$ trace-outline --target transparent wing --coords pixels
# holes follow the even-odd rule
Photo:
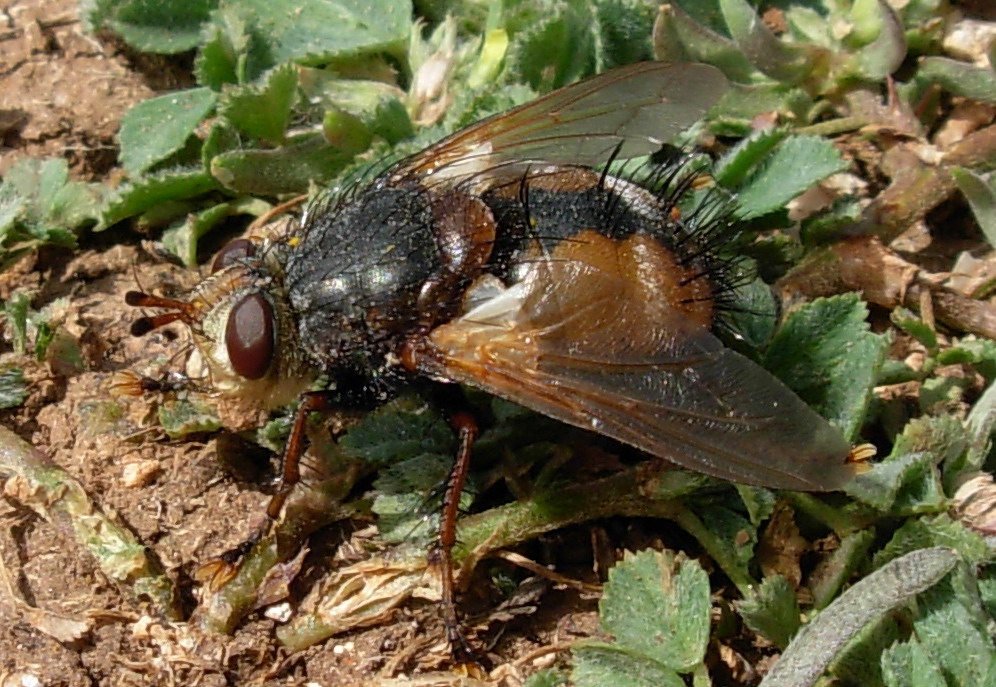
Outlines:
[[[430,334],[435,374],[481,388],[571,424],[597,431],[694,470],[741,483],[800,490],[825,491],[839,488],[855,471],[846,461],[850,448],[845,438],[776,379],[747,358],[726,348],[702,325],[690,321],[669,304],[650,275],[665,268],[663,248],[644,235],[617,242],[589,231],[558,244],[552,256],[533,263],[526,278]]]
[[[437,179],[443,183],[455,183],[486,172],[507,177],[528,165],[549,164],[593,166],[605,163],[614,152],[619,160],[650,154],[700,118],[720,97],[727,88],[727,81],[718,69],[704,64],[671,64],[647,62],[624,66],[547,94],[535,100],[469,126],[400,163],[392,172],[393,179],[416,177],[423,181]]]

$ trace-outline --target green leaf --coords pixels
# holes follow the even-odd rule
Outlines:
[[[830,672],[836,680],[844,684],[865,687],[885,687],[881,673],[881,656],[887,648],[909,636],[909,632],[901,626],[908,613],[897,611],[877,617],[860,629],[841,651],[836,656],[831,665]],[[821,681],[816,679],[815,684],[820,685]]]
[[[382,540],[394,543],[415,539],[430,540],[438,534],[439,516],[436,500],[426,495],[438,494],[441,498],[442,491],[453,464],[453,454],[421,453],[413,457],[388,466],[380,471],[374,485],[376,494],[371,510],[378,515],[378,526]],[[460,494],[461,509],[469,507],[473,500],[473,490],[468,488]]]
[[[19,406],[27,399],[28,393],[27,384],[24,377],[23,370],[19,368],[12,368],[0,372],[0,409],[4,409],[13,408]]]
[[[996,73],[990,68],[978,67],[968,63],[944,57],[932,56],[923,59],[917,72],[917,80],[940,85],[954,95],[990,103],[996,103]]]
[[[653,59],[653,50],[651,41],[652,33],[657,7],[652,3],[647,3],[640,0],[597,0],[594,4],[594,22],[591,28],[594,35],[595,67],[597,72],[602,72],[618,66]]]
[[[200,85],[209,87],[215,91],[221,91],[223,84],[244,83],[255,78],[256,73],[247,78],[246,65],[251,50],[256,43],[243,17],[238,11],[236,7],[228,6],[212,13],[212,22],[205,27],[205,39],[196,57],[194,65],[194,73]]]
[[[141,214],[162,203],[196,197],[218,188],[218,183],[201,168],[173,170],[143,177],[123,186],[112,196],[105,201],[99,222],[93,231],[102,231],[125,219]]]
[[[730,310],[721,314],[722,319],[737,336],[726,343],[751,357],[756,356],[757,352],[767,346],[775,330],[778,320],[778,308],[771,287],[760,279],[753,279],[732,289],[728,294]],[[747,350],[741,350],[744,343]]]
[[[910,454],[920,452],[931,457],[930,465],[946,466],[961,463],[961,459],[968,450],[969,438],[965,425],[954,416],[944,415],[933,417],[922,417],[911,421],[894,443],[892,455]],[[939,509],[946,501],[935,469],[924,470],[923,476],[909,475],[904,481],[902,490],[897,493],[896,507],[907,512],[921,512]]]
[[[201,27],[209,18],[210,11],[217,6],[219,0],[123,0],[112,5],[113,9],[103,22],[115,31],[131,46],[142,52],[169,54],[186,51],[196,47],[201,42]]]
[[[708,577],[697,562],[685,559],[676,560],[669,554],[648,550],[633,554],[627,553],[623,561],[611,569],[599,607],[602,629],[614,636],[618,646],[679,672],[689,672],[703,661],[709,634],[710,597]]]
[[[794,311],[773,338],[764,358],[764,366],[850,438],[855,437],[863,422],[875,383],[888,347],[887,338],[870,332],[866,319],[867,307],[856,294],[849,294],[826,299],[818,299]]]
[[[903,27],[896,14],[885,0],[860,0],[852,6],[853,33],[858,34],[865,30],[874,36],[855,51],[863,76],[870,79],[879,80],[884,79],[898,69],[906,56],[907,49]]]
[[[996,384],[990,383],[986,390],[973,406],[966,419],[966,425],[969,429],[971,442],[969,451],[966,455],[966,460],[961,469],[966,471],[980,468],[987,457],[991,443],[991,438],[996,426]],[[951,478],[957,477],[953,469]]]
[[[825,139],[813,136],[796,136],[785,140],[747,181],[737,198],[741,209],[740,216],[745,219],[755,218],[779,210],[783,210],[788,202],[828,176],[846,169],[847,165],[833,145]]]
[[[795,83],[812,72],[813,66],[807,51],[779,40],[758,16],[754,8],[744,0],[718,0],[722,13],[731,36],[742,52],[759,71],[782,83]]]
[[[215,107],[216,94],[208,88],[194,88],[149,99],[134,106],[124,116],[119,134],[121,149],[120,157],[123,168],[132,176],[137,176],[184,147],[189,137]]]
[[[222,427],[221,422],[213,408],[203,403],[180,399],[182,400],[167,400],[158,408],[158,418],[160,423],[167,435],[174,439],[196,433],[216,431]]]
[[[15,163],[7,172],[4,178],[4,184],[12,186],[27,203],[26,209],[30,219],[36,222],[41,221],[48,216],[58,194],[69,181],[68,163],[63,159],[40,160],[28,158]]]
[[[288,63],[280,66],[267,73],[262,86],[246,86],[236,89],[226,90],[222,97],[218,112],[233,125],[253,138],[277,145],[285,140],[285,132],[290,120],[292,107],[297,96],[297,72],[295,67]]]
[[[896,496],[903,485],[920,477],[932,469],[931,457],[925,453],[894,453],[886,460],[875,463],[866,471],[858,474],[843,488],[847,494],[883,512],[890,512],[895,502]]]
[[[895,532],[887,544],[874,554],[872,565],[876,567],[905,554],[920,549],[933,546],[943,546],[956,550],[962,559],[973,565],[981,565],[991,562],[994,558],[994,554],[988,547],[984,538],[978,533],[953,520],[945,512],[931,516],[925,516],[915,519],[907,519]]]
[[[955,465],[950,476],[945,472],[945,479],[949,484],[963,468],[963,458],[969,447],[969,438],[963,423],[951,416],[928,416],[915,419],[908,423],[900,436],[896,438],[890,455],[866,472],[858,475],[845,489],[849,494],[881,510],[899,514],[933,512],[941,508],[946,501],[936,465]]]
[[[857,571],[866,565],[869,551],[875,540],[875,530],[870,528],[852,533],[844,537],[837,548],[819,566],[809,578],[808,585],[812,593],[814,607],[821,609],[829,605],[843,587]]]
[[[359,154],[368,148],[373,140],[373,135],[366,126],[361,119],[347,112],[336,110],[328,110],[325,115],[322,122],[322,129],[325,140],[336,149],[348,154]]]
[[[968,201],[981,231],[991,247],[996,247],[996,191],[989,182],[971,170],[959,167],[954,167],[949,170],[959,189]]]
[[[771,516],[776,503],[776,497],[773,491],[764,488],[738,484],[734,484],[747,509],[751,524],[755,527]]]
[[[764,160],[789,134],[788,129],[771,128],[755,131],[749,136],[741,140],[717,161],[713,174],[718,184],[730,189],[735,189],[742,185],[747,178],[750,171]]]
[[[937,583],[957,564],[958,556],[953,550],[942,547],[936,547],[912,552],[887,564],[853,585],[807,625],[795,638],[762,682],[760,687],[797,687],[814,684],[832,660],[852,637],[864,626]]]
[[[368,414],[342,437],[338,443],[348,456],[365,460],[378,465],[387,465],[428,453],[455,455],[456,441],[452,430],[442,417],[417,397],[401,397]]]
[[[777,575],[764,579],[760,585],[752,590],[752,594],[733,604],[748,626],[780,648],[788,646],[790,640],[799,628],[801,613],[794,589],[784,577]]]
[[[618,645],[594,642],[586,642],[573,647],[574,667],[572,673],[572,683],[577,687],[685,687],[685,682],[676,672],[653,660]]]
[[[25,293],[16,291],[4,305],[7,328],[11,337],[15,353],[22,355],[27,351],[28,335],[27,331],[28,323],[28,313],[30,305],[30,297]]]
[[[548,668],[536,672],[529,676],[522,687],[561,687],[567,683],[567,676],[553,668]]]
[[[655,59],[667,62],[704,62],[718,67],[733,81],[740,83],[749,82],[755,72],[754,67],[736,44],[729,38],[698,22],[677,3],[668,3],[660,6],[653,36]],[[689,5],[690,12],[695,5]]]
[[[162,244],[165,249],[178,256],[185,266],[193,268],[197,266],[197,247],[198,239],[219,223],[233,214],[233,203],[219,203],[200,212],[187,214],[183,222],[178,226],[169,229],[163,233]]]
[[[11,183],[0,183],[0,241],[4,241],[16,227],[18,223],[25,219],[28,211],[28,201]]]
[[[948,687],[943,674],[920,642],[915,637],[905,642],[897,643],[886,649],[881,658],[882,666],[882,676],[887,687]]]
[[[987,673],[991,659],[996,653],[996,649],[987,626],[991,621],[982,609],[976,586],[975,574],[963,565],[958,567],[948,579],[922,594],[918,601],[918,613],[913,623],[917,638],[953,685],[981,685]]]
[[[366,130],[362,135],[377,135],[394,144],[413,135],[414,130],[403,102],[406,96],[402,90],[393,85],[377,81],[358,79],[343,79],[325,70],[301,68],[299,72],[301,89],[310,103],[324,107],[330,113],[350,115],[361,123]],[[326,139],[339,148],[358,148],[363,151],[367,146],[355,141],[344,144],[334,139],[326,126]]]
[[[933,328],[925,322],[918,316],[905,308],[897,307],[890,315],[890,320],[900,329],[914,338],[925,346],[929,355],[936,355],[938,348],[938,342],[937,335]]]
[[[507,64],[508,77],[515,81],[523,81],[536,90],[543,92],[569,84],[593,73],[595,69],[595,49],[592,28],[595,24],[592,5],[583,3],[553,2],[516,36],[509,49]]]
[[[262,149],[234,150],[216,155],[211,162],[211,174],[228,188],[236,192],[260,195],[274,195],[282,193],[304,193],[312,183],[323,185],[328,183],[346,166],[353,156],[329,145],[321,134],[307,134],[288,140],[287,145],[271,150]]]
[[[707,530],[712,534],[717,545],[725,549],[726,559],[737,566],[742,576],[748,579],[750,567],[754,556],[754,547],[758,540],[757,528],[739,513],[723,505],[709,503],[696,508],[696,512]]]
[[[75,245],[75,230],[95,220],[102,191],[98,185],[70,181],[68,165],[63,159],[40,160],[28,158],[15,163],[7,172],[0,190],[0,238],[9,239],[8,244],[14,241],[32,239],[42,242],[71,246]]]
[[[256,33],[266,39],[273,64],[293,61],[304,64],[323,64],[333,58],[363,53],[384,52],[402,55],[409,36],[412,19],[411,3],[405,0],[257,0],[241,0],[238,9]]]

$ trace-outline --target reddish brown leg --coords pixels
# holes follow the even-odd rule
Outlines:
[[[456,661],[463,663],[475,663],[474,654],[461,632],[455,598],[455,586],[452,553],[456,540],[456,523],[459,512],[459,503],[469,470],[473,444],[478,432],[476,421],[470,413],[461,411],[452,414],[450,421],[458,435],[459,446],[455,462],[449,476],[443,498],[442,516],[437,543],[430,557],[439,567],[442,586],[442,612],[447,638]]]
[[[277,492],[273,495],[267,508],[267,514],[271,519],[276,520],[288,496],[294,487],[300,480],[300,463],[306,447],[306,425],[309,412],[327,410],[330,404],[329,395],[325,392],[307,392],[301,396],[300,403],[295,414],[293,425],[283,453],[281,483]]]
[[[282,471],[280,487],[272,497],[267,508],[268,520],[249,537],[236,547],[221,554],[221,560],[233,567],[267,535],[269,529],[278,518],[285,502],[296,483],[300,481],[300,464],[306,445],[306,436],[305,432],[308,413],[327,409],[330,404],[329,394],[322,392],[308,392],[302,395],[282,457]]]

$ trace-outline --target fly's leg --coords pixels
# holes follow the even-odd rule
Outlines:
[[[267,508],[267,519],[246,539],[235,547],[225,552],[218,558],[225,566],[219,569],[216,563],[206,564],[207,570],[198,575],[210,582],[211,587],[218,588],[234,576],[237,569],[237,563],[245,557],[258,543],[264,539],[278,520],[285,502],[295,486],[300,480],[301,459],[305,451],[307,442],[306,431],[308,415],[312,412],[327,410],[331,404],[331,394],[319,391],[302,394],[282,456],[282,470],[279,488],[271,498]]]
[[[437,565],[441,575],[442,595],[441,603],[446,636],[454,657],[460,663],[476,663],[475,655],[461,631],[455,597],[455,585],[452,552],[457,536],[456,520],[459,514],[459,504],[469,470],[473,445],[478,433],[477,423],[471,413],[460,411],[450,414],[450,422],[458,436],[459,447],[454,464],[447,481],[443,497],[441,522],[436,545],[430,553],[430,561]]]
[[[312,412],[328,410],[331,404],[331,396],[328,392],[319,391],[303,393],[296,411],[290,434],[286,443],[282,458],[282,470],[280,486],[268,504],[267,513],[271,521],[277,520],[287,498],[300,479],[300,463],[306,447],[306,430],[308,415]]]

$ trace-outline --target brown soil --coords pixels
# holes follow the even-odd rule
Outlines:
[[[83,238],[84,249],[75,254],[48,249],[27,257],[0,277],[0,299],[19,291],[31,294],[34,309],[62,299],[55,318],[82,346],[84,369],[74,370],[5,353],[0,361],[25,367],[31,395],[21,407],[0,413],[0,421],[77,479],[104,513],[137,536],[178,587],[188,612],[198,585],[191,580],[198,567],[246,539],[259,521],[268,501],[267,485],[253,480],[273,465],[244,480],[225,471],[215,457],[216,436],[173,442],[155,429],[153,399],[113,399],[108,389],[115,371],[160,369],[180,347],[167,330],[137,340],[127,332],[137,313],[124,304],[123,293],[141,283],[165,292],[187,288],[196,276],[156,262],[141,250],[138,237],[100,235]],[[306,684],[322,686],[376,684],[416,671],[418,685],[476,684],[448,668],[435,604],[408,602],[380,626],[339,637],[292,655],[274,639],[275,622],[257,614],[230,636],[205,633],[192,623],[170,621],[104,574],[68,526],[53,524],[8,495],[0,504],[0,686],[38,684],[56,686]],[[132,105],[163,89],[183,86],[184,71],[168,60],[153,65],[83,31],[74,0],[14,0],[3,5],[0,27],[0,175],[21,158],[63,157],[78,178],[106,182],[114,176],[115,136],[121,115]],[[541,583],[519,608],[498,617],[514,619],[492,653],[503,684],[516,685],[539,667],[552,665],[565,651],[545,649],[594,632],[595,597]],[[310,556],[305,571],[323,564],[322,556]],[[347,524],[328,536],[334,539],[351,530]],[[591,570],[590,556],[578,568]],[[589,539],[588,529],[573,536]]]

